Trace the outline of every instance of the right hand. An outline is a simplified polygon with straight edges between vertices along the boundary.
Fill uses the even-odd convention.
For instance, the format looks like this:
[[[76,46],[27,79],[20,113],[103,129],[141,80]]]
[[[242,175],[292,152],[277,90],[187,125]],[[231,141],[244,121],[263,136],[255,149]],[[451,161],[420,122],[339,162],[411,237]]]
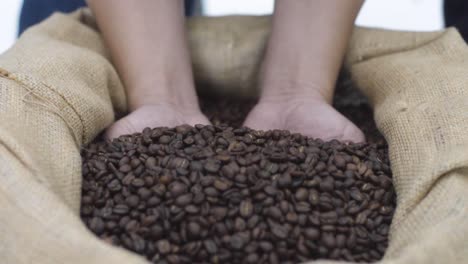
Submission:
[[[143,131],[144,128],[148,127],[152,128],[159,127],[173,127],[185,124],[191,125],[202,124],[210,124],[209,120],[202,114],[200,110],[197,111],[187,110],[170,103],[159,103],[157,104],[143,105],[137,108],[128,115],[111,125],[106,132],[106,136],[109,140],[120,136]]]
[[[319,138],[326,141],[334,139],[346,142],[365,142],[365,137],[361,130],[350,121],[333,108],[323,97],[317,96],[312,97],[305,95],[297,95],[295,96],[282,96],[275,98],[262,98],[249,114],[245,122],[245,126],[260,130],[266,130],[277,129],[288,130],[295,133],[300,133],[313,138]]]

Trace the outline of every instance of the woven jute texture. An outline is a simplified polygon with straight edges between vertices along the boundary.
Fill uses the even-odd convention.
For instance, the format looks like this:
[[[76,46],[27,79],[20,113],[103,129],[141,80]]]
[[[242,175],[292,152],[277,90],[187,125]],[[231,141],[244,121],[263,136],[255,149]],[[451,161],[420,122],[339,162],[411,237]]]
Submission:
[[[79,218],[81,179],[80,149],[114,121],[115,114],[126,112],[125,94],[122,84],[110,60],[93,19],[87,10],[81,10],[70,15],[56,14],[44,22],[28,30],[10,50],[0,56],[0,263],[147,263],[144,259],[130,252],[108,245],[89,232]],[[468,48],[456,30],[427,33],[395,32],[356,27],[345,63],[355,81],[372,102],[378,127],[388,140],[398,204],[390,234],[390,246],[382,263],[465,263],[468,257],[468,159]],[[203,84],[211,92],[249,97],[257,94],[255,87],[257,73],[269,32],[269,17],[228,17],[224,18],[193,18],[188,21],[188,31],[197,82]]]

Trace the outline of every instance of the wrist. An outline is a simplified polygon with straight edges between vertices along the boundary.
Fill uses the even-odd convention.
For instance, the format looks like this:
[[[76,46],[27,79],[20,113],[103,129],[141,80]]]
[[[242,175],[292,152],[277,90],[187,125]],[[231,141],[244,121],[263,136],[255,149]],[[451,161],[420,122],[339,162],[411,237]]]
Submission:
[[[174,86],[170,85],[153,83],[155,84],[142,87],[136,87],[130,90],[128,89],[127,97],[128,109],[131,112],[143,106],[150,105],[163,105],[167,106],[188,112],[200,111],[198,103],[198,99],[193,85]]]
[[[262,82],[262,90],[260,100],[262,102],[300,102],[313,100],[324,101],[329,104],[332,104],[334,89],[333,85],[322,84],[311,82],[305,82],[289,79],[280,79],[276,78],[274,81],[273,79],[266,81],[266,80]]]

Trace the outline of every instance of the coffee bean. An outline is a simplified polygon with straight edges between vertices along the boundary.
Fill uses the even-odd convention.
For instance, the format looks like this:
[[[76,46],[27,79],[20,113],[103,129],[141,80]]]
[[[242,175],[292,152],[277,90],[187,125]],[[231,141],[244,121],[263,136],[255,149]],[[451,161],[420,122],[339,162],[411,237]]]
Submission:
[[[306,213],[310,211],[311,209],[310,205],[306,202],[300,202],[296,204],[295,208],[298,213]]]
[[[320,197],[319,192],[314,189],[312,189],[311,191],[310,189],[309,195],[309,199],[308,197],[309,202],[313,205],[318,205],[320,202]]]
[[[113,213],[121,215],[124,215],[128,213],[129,211],[129,207],[127,205],[123,204],[120,204],[116,205],[113,209]]]
[[[309,194],[306,188],[300,188],[296,191],[295,196],[295,198],[299,201],[305,201],[308,197]]]
[[[105,224],[104,223],[102,219],[98,217],[94,217],[90,220],[89,225],[90,229],[98,235],[102,234],[103,233]]]
[[[197,238],[199,235],[201,231],[201,227],[198,223],[194,222],[189,222],[187,225],[187,229],[188,235],[194,238]]]
[[[182,194],[186,192],[187,191],[187,187],[185,184],[178,182],[174,182],[169,185],[169,190],[171,193],[172,197],[177,197]]]
[[[212,240],[205,240],[204,242],[204,246],[208,253],[211,254],[216,254],[218,250],[218,248],[214,241]]]
[[[273,196],[277,194],[278,193],[278,189],[275,187],[271,185],[269,185],[264,188],[265,193],[271,196]]]
[[[115,192],[121,190],[121,186],[122,187],[119,180],[117,179],[115,179],[111,181],[107,186],[109,190]]]
[[[338,215],[336,211],[328,211],[330,212],[322,213],[320,216],[320,220],[322,224],[334,224],[336,223],[338,219]]]
[[[278,186],[281,187],[287,187],[292,183],[292,179],[290,174],[286,173],[278,177]]]
[[[131,195],[126,198],[126,204],[130,207],[137,207],[139,204],[140,199],[139,198],[137,195]]]
[[[346,161],[343,156],[339,155],[338,155],[334,157],[334,162],[337,168],[343,169],[346,168]]]
[[[332,178],[328,177],[326,178],[320,182],[320,189],[325,192],[329,192],[333,191],[334,187],[334,182]]]
[[[175,203],[175,204],[179,206],[183,206],[187,205],[192,201],[193,195],[190,193],[179,196],[179,197],[176,198]]]
[[[159,216],[160,215],[150,215],[142,217],[141,222],[143,227],[144,226],[149,226],[153,224],[158,220]]]
[[[354,249],[354,248],[356,245],[356,235],[354,231],[350,233],[347,239],[346,244],[349,249]]]
[[[349,193],[351,197],[357,201],[359,201],[360,202],[364,200],[364,196],[363,195],[358,189],[354,189],[353,191],[352,189],[350,193]]]
[[[170,253],[171,251],[171,245],[169,241],[164,239],[156,242],[156,245],[158,252],[164,255]]]
[[[199,208],[197,206],[193,205],[188,205],[185,207],[185,211],[190,214],[197,214],[199,212]]]
[[[291,222],[289,223],[294,223],[298,222],[298,218],[299,218],[297,214],[294,212],[288,212],[286,215],[286,221]]]
[[[213,173],[217,173],[219,170],[221,166],[220,165],[216,160],[210,160],[205,163],[204,168],[207,172]]]
[[[331,233],[324,233],[322,237],[322,241],[325,246],[329,248],[334,248],[336,245],[336,241],[335,236]]]
[[[389,206],[381,206],[379,209],[379,213],[381,213],[383,215],[389,215],[393,213],[394,209],[393,207]]]
[[[147,200],[147,206],[152,207],[159,205],[161,203],[161,199],[159,197],[155,196],[152,197]]]
[[[218,206],[211,209],[211,213],[215,218],[216,219],[220,220],[224,218],[227,214],[227,208],[219,206]]]
[[[283,226],[279,225],[275,225],[271,227],[271,231],[273,235],[280,239],[285,239],[288,235],[288,230]]]
[[[159,138],[159,143],[162,144],[169,144],[167,143],[171,142],[171,137],[166,135],[164,135]]]
[[[143,187],[145,184],[144,180],[139,178],[135,178],[137,179],[133,179],[131,183],[132,186],[139,188],[139,187]]]
[[[304,236],[308,239],[313,240],[317,240],[320,236],[320,231],[317,229],[312,227],[304,230]]]
[[[346,236],[343,234],[338,234],[336,237],[336,246],[339,248],[344,248],[346,245]]]
[[[151,195],[151,191],[148,189],[144,187],[143,188],[139,188],[137,192],[137,193],[142,200],[147,200]],[[159,194],[157,191],[156,194]],[[160,196],[162,196],[161,193]]]
[[[260,220],[260,217],[258,215],[254,215],[248,219],[247,222],[247,227],[250,229],[254,229],[252,228],[256,227]]]
[[[283,215],[280,209],[276,207],[270,207],[268,210],[268,215],[275,220],[279,220],[283,218]]]
[[[246,201],[241,202],[240,207],[240,215],[246,218],[250,217],[252,215],[253,211],[253,203],[252,205],[251,201],[246,200]]]
[[[234,229],[237,231],[242,231],[246,228],[246,224],[245,220],[239,217],[237,217],[234,222]]]
[[[259,261],[259,256],[257,254],[253,253],[249,254],[246,258],[246,262],[249,263],[257,263],[258,259]]]
[[[135,220],[130,220],[125,226],[125,230],[130,233],[131,233],[135,232],[138,228],[138,224],[139,225],[137,221]]]
[[[230,238],[229,243],[230,247],[235,250],[239,250],[243,248],[244,247],[246,242],[242,236],[235,234],[237,235],[234,235]]]
[[[367,210],[363,211],[356,216],[355,223],[359,225],[361,225],[365,223],[368,218],[368,217],[371,213],[371,211],[370,210]]]
[[[214,181],[214,187],[219,190],[222,191],[224,191],[230,188],[231,184],[228,181],[224,180],[220,180],[218,179]]]

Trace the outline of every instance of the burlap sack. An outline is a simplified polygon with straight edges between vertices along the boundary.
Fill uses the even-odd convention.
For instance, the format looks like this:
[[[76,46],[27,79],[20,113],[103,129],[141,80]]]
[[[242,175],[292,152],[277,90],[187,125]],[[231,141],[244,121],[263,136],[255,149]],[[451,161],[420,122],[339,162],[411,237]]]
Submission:
[[[113,121],[114,111],[124,112],[126,107],[123,87],[111,63],[91,17],[82,10],[68,16],[58,14],[26,32],[12,49],[0,57],[0,263],[145,263],[145,259],[100,241],[86,229],[79,219],[81,176],[80,147],[88,142]],[[375,108],[377,124],[389,142],[391,159],[398,199],[398,207],[391,230],[390,247],[382,263],[464,263],[468,257],[468,194],[468,171],[465,167],[468,163],[468,91],[468,48],[455,30],[432,33],[406,33],[364,29],[356,29],[349,51],[347,64],[355,81],[369,97]],[[234,93],[250,96],[256,93],[252,87],[268,33],[268,18],[232,18],[195,19],[189,20],[190,40],[198,82],[225,86],[221,93]]]

